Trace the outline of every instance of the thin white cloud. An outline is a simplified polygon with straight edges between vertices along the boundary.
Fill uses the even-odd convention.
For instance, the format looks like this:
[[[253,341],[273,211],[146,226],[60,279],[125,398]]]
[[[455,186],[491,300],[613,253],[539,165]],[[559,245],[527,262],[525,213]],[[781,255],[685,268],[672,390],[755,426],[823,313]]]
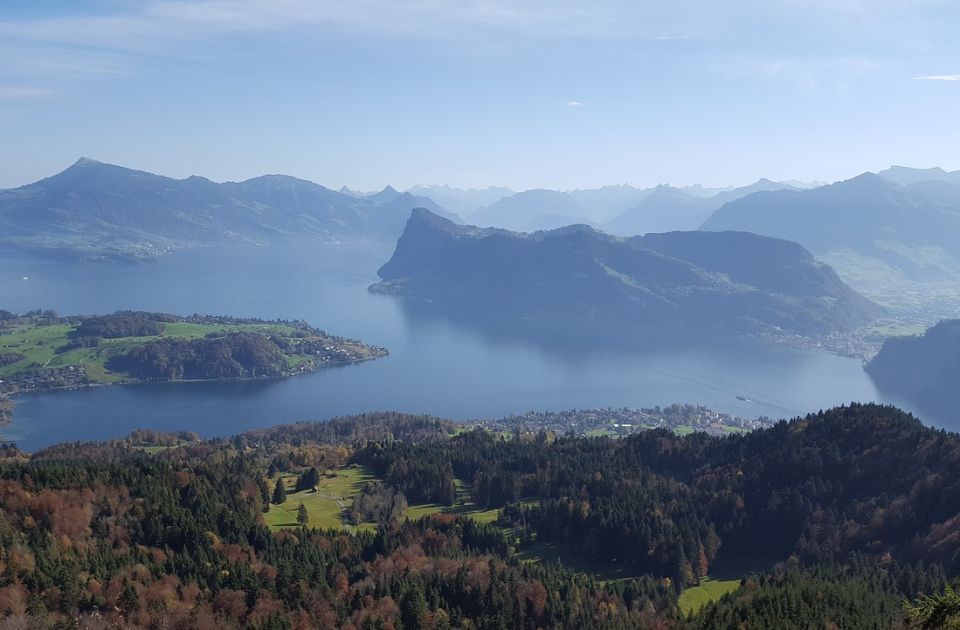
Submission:
[[[565,103],[565,106],[571,108],[577,108],[584,107],[585,103],[578,101],[569,101]]]
[[[738,0],[726,4],[707,0],[674,0],[668,4],[654,0],[393,0],[144,0],[112,4],[128,10],[91,14],[69,13],[48,17],[0,19],[0,75],[25,80],[55,76],[57,67],[74,62],[83,67],[73,76],[133,72],[147,55],[189,55],[192,49],[184,43],[209,43],[234,34],[284,32],[312,37],[344,37],[430,40],[474,50],[519,38],[527,43],[531,38],[621,40],[656,42],[708,42],[719,43],[739,41],[742,28],[769,25],[771,29],[783,29],[788,40],[795,29],[806,33],[821,22],[846,33],[848,25],[871,21],[870,33],[879,32],[877,24],[893,26],[929,21],[930,15],[905,0]],[[767,56],[733,47],[724,57],[739,54],[751,57],[746,64],[759,64],[754,73],[770,76],[797,74],[801,83],[822,80],[822,72],[801,67],[817,61],[769,62]],[[865,72],[849,59],[840,62],[842,74]],[[45,63],[54,69],[31,68]]]
[[[960,74],[948,74],[944,75],[925,75],[914,77],[917,80],[935,81],[954,82],[960,82]]]
[[[655,40],[684,39],[690,36],[686,31],[705,21],[700,10],[694,11],[700,0],[678,0],[678,7],[665,8],[655,3],[624,3],[619,0],[596,0],[590,3],[576,0],[420,0],[409,2],[390,0],[154,0],[136,5],[138,9],[120,13],[11,20],[0,20],[0,38],[85,46],[97,49],[115,49],[143,52],[166,49],[171,42],[206,39],[231,33],[329,29],[331,33],[354,31],[391,36],[458,40],[465,34],[487,29],[514,33],[529,37],[612,37]]]
[[[0,85],[0,100],[43,98],[54,95],[56,91],[46,88],[33,86],[11,85]]]

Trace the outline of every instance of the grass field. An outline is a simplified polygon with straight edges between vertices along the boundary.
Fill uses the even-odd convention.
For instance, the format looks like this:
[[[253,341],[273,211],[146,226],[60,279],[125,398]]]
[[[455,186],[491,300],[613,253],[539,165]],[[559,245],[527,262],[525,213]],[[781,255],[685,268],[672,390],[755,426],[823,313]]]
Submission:
[[[870,330],[875,334],[886,337],[905,336],[918,336],[923,334],[926,330],[925,326],[918,324],[904,324],[880,323],[872,326]]]
[[[484,510],[474,504],[470,498],[468,486],[457,478],[456,483],[457,490],[455,503],[452,507],[439,504],[417,504],[409,506],[406,515],[408,519],[415,520],[436,513],[456,514],[468,517],[478,522],[487,524],[495,522],[499,515],[499,509]]]
[[[70,342],[69,334],[76,328],[70,325],[51,325],[47,326],[20,326],[0,336],[0,354],[22,354],[25,358],[0,368],[0,378],[12,375],[22,370],[40,367],[63,367],[73,365],[83,365],[87,375],[93,382],[110,383],[122,381],[124,376],[107,371],[105,364],[112,357],[128,351],[134,347],[161,338],[157,336],[131,337],[112,339],[103,339],[97,348],[81,348],[61,353],[56,351]],[[238,331],[289,334],[295,331],[292,327],[280,324],[199,324],[183,322],[166,323],[163,336],[168,338],[189,339],[201,338],[212,332],[234,332]],[[303,360],[298,357],[287,357],[293,367]]]
[[[263,515],[267,524],[274,528],[298,526],[297,515],[299,506],[302,502],[308,513],[308,527],[356,530],[343,518],[353,499],[362,489],[365,483],[377,479],[369,470],[360,466],[351,466],[322,475],[316,492],[308,491],[294,492],[296,476],[288,476],[283,479],[287,490],[287,501],[279,505],[271,505],[271,510]],[[373,524],[366,524],[362,527],[374,528]]]
[[[365,467],[355,465],[334,471],[322,476],[317,492],[304,491],[294,492],[296,476],[285,477],[284,482],[288,490],[287,501],[280,505],[272,505],[270,512],[264,514],[266,523],[273,528],[298,527],[297,514],[300,503],[304,503],[308,516],[308,527],[343,529],[353,531],[357,529],[374,529],[376,525],[372,523],[364,523],[358,527],[348,523],[345,517],[354,497],[360,493],[365,483],[378,479],[375,475]],[[483,523],[493,523],[499,514],[497,509],[483,510],[471,503],[466,485],[457,480],[457,501],[452,507],[438,504],[416,504],[408,507],[405,517],[414,520],[438,513],[452,513],[462,515]]]
[[[630,579],[640,577],[643,573],[634,569],[613,563],[595,563],[583,558],[568,547],[559,543],[538,543],[517,553],[517,558],[523,563],[558,563],[572,570],[593,575],[602,582],[607,582]]]
[[[738,589],[740,585],[740,580],[714,580],[707,577],[701,579],[701,585],[688,588],[681,593],[678,602],[680,609],[684,615],[697,612],[706,604],[719,599],[724,595]]]
[[[590,574],[602,582],[608,582],[638,578],[644,574],[640,571],[612,563],[594,563],[581,557],[568,547],[559,543],[538,543],[519,552],[516,557],[523,563],[558,563],[574,571]],[[717,600],[726,594],[735,591],[740,585],[740,579],[716,580],[705,576],[699,586],[687,588],[679,597],[679,606],[684,615],[697,612],[705,604]]]

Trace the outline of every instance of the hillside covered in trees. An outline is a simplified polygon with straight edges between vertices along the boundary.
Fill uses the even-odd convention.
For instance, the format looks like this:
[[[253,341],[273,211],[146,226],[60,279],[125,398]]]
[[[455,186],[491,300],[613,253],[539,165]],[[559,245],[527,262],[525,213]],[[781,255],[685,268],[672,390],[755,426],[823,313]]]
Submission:
[[[641,329],[754,333],[773,332],[812,336],[853,331],[879,317],[885,311],[847,286],[829,266],[819,262],[805,249],[796,243],[745,233],[682,232],[621,239],[582,225],[525,234],[456,224],[424,209],[415,209],[390,260],[377,271],[382,281],[370,286],[370,291],[414,298],[448,308],[457,307],[488,312],[491,319],[526,317],[548,321],[571,319],[581,325],[593,320],[607,325],[624,322]]]
[[[866,370],[880,389],[940,411],[953,412],[960,403],[960,332],[960,320],[945,320],[930,328],[921,336],[895,337],[886,340],[880,351],[866,366]]]
[[[906,628],[904,600],[939,594],[960,569],[960,436],[924,427],[909,415],[890,407],[852,404],[743,435],[680,437],[659,429],[614,440],[517,431],[508,436],[428,417],[386,413],[279,427],[211,441],[141,432],[122,442],[61,445],[28,456],[9,446],[0,452],[0,611],[8,627],[264,628],[748,628],[774,627]],[[303,511],[299,526],[269,527],[265,518],[278,502],[276,482],[292,475],[301,498],[343,466],[363,466],[377,477],[359,496],[352,519],[378,518],[376,526],[351,531],[314,529]],[[746,565],[739,588],[688,618],[678,607],[678,595],[726,564]],[[487,524],[453,512],[401,517],[406,502],[452,503],[451,487],[465,487],[477,505],[499,508],[499,518]],[[530,550],[548,542],[583,563],[526,562]],[[603,582],[584,569],[592,562],[632,569],[627,577]]]

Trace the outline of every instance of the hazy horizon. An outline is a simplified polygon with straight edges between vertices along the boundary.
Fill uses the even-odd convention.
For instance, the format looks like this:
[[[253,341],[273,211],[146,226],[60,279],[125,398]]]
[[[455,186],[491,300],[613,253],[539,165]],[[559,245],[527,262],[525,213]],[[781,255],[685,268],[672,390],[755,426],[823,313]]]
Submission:
[[[745,185],[763,177],[774,180],[835,181],[896,164],[960,170],[955,151],[960,136],[954,117],[960,103],[960,47],[953,32],[960,10],[954,3],[741,1],[717,6],[701,0],[689,0],[664,7],[652,2],[472,2],[453,6],[436,0],[414,4],[239,0],[129,2],[125,0],[39,3],[11,0],[0,11],[0,129],[8,147],[0,159],[0,188],[16,187],[60,171],[81,156],[179,178],[197,174],[222,182],[276,172],[358,190],[437,184],[466,188],[571,189],[626,183],[643,188],[659,184]]]
[[[400,186],[388,181],[380,185],[367,189],[357,189],[338,182],[331,182],[306,178],[301,178],[331,190],[338,191],[345,187],[352,193],[364,196],[373,195],[389,187],[401,192],[405,192],[420,188],[448,188],[465,192],[499,188],[509,189],[513,193],[540,190],[556,190],[562,192],[570,192],[580,190],[593,190],[612,187],[629,186],[639,190],[665,186],[680,188],[691,188],[700,187],[710,190],[728,190],[748,186],[764,179],[781,183],[800,185],[811,188],[837,183],[868,173],[875,173],[891,168],[903,168],[921,170],[926,170],[943,167],[939,165],[923,166],[919,167],[901,164],[891,164],[873,171],[857,171],[836,180],[813,180],[807,181],[796,178],[786,178],[782,180],[761,176],[749,181],[740,181],[731,183],[708,185],[694,181],[681,183],[664,181],[646,185],[639,185],[632,182],[612,182],[602,183],[592,187],[572,187],[552,189],[540,187],[530,188],[511,188],[494,184],[479,186],[456,186],[445,182],[415,183],[408,186]],[[0,190],[9,190],[33,184],[60,173],[83,160],[87,160],[175,179],[185,179],[191,177],[202,177],[217,183],[235,183],[262,176],[291,176],[290,174],[277,171],[259,173],[243,179],[239,178],[213,179],[202,173],[191,173],[184,175],[172,175],[167,173],[150,171],[135,165],[115,163],[84,155],[46,175],[10,186],[1,186]],[[945,167],[944,171],[953,171]]]

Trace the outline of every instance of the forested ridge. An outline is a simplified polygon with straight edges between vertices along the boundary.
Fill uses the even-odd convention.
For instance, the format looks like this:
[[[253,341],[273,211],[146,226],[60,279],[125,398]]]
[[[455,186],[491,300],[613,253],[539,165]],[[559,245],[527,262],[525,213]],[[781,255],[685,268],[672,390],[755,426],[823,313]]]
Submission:
[[[221,379],[263,376],[280,376],[289,370],[289,365],[283,352],[278,344],[279,338],[253,332],[233,332],[200,339],[159,339],[133,348],[124,354],[116,356],[106,364],[109,369],[128,374],[142,380]]]
[[[939,593],[960,569],[960,436],[924,427],[911,416],[891,407],[851,404],[741,436],[717,438],[652,431],[617,440],[523,433],[503,436],[429,417],[387,413],[284,426],[211,441],[141,432],[122,442],[60,445],[29,456],[7,446],[0,457],[0,627],[279,628],[906,628],[903,601]],[[328,471],[352,464],[364,465],[381,479],[364,490],[355,519],[374,514],[380,522],[374,530],[271,529],[264,523],[274,479],[293,474],[305,489]],[[688,619],[678,610],[677,595],[733,558],[758,567],[744,573],[740,588]],[[402,510],[382,510],[378,500],[452,502],[451,488],[463,484],[478,505],[502,508],[495,524],[483,524],[455,514],[436,514],[416,521],[396,517]],[[631,567],[639,577],[608,582],[549,563],[525,564],[520,552],[542,543],[557,544],[583,559]]]

